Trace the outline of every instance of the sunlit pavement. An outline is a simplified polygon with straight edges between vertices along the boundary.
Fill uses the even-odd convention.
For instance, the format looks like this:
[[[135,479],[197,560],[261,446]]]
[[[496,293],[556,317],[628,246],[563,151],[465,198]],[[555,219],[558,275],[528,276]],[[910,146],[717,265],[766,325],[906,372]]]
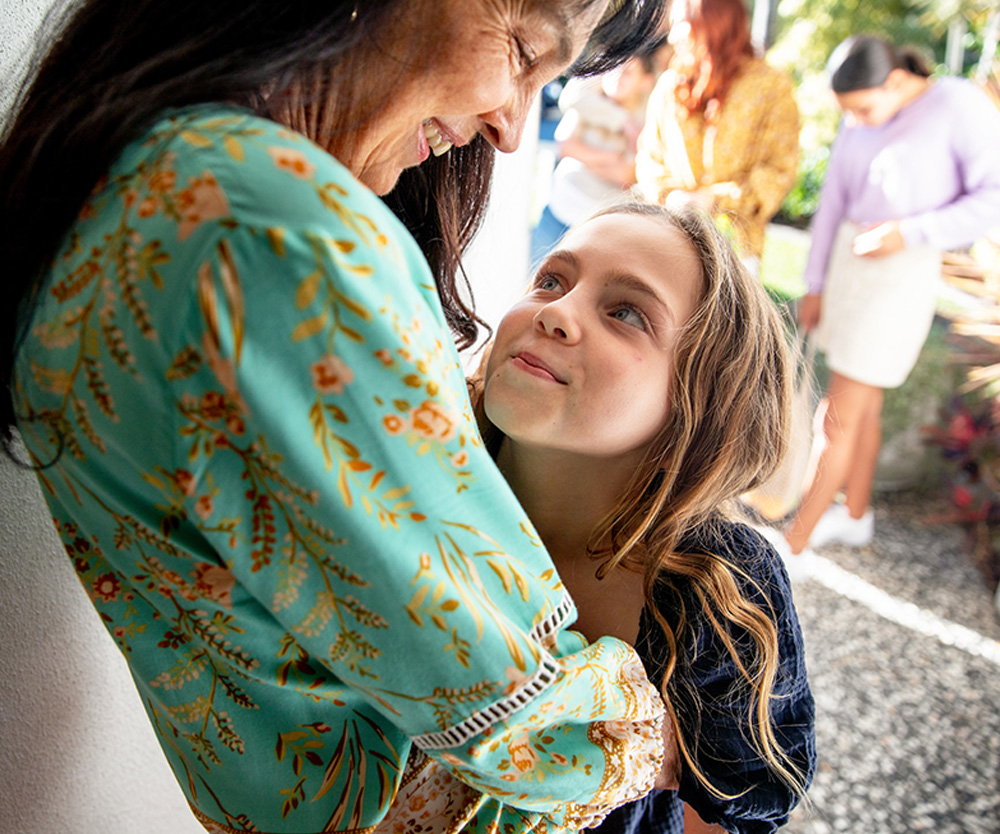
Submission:
[[[855,549],[827,546],[804,566],[805,578],[793,587],[805,639],[810,680],[817,704],[818,768],[807,806],[797,809],[785,831],[795,834],[900,834],[925,831],[937,834],[1000,834],[1000,621],[983,578],[962,547],[962,533],[957,527],[923,523],[934,508],[915,494],[894,492],[876,500],[876,538],[871,546]]]

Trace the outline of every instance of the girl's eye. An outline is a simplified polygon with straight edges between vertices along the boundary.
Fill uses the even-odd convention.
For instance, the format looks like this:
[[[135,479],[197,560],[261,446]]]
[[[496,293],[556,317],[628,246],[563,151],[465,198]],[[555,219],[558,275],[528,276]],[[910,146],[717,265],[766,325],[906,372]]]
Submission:
[[[541,275],[537,277],[535,285],[538,289],[546,291],[555,292],[561,290],[561,284],[555,276],[551,275]]]
[[[627,304],[619,304],[612,310],[611,317],[617,321],[644,331],[648,330],[648,322],[644,314],[636,308]]]

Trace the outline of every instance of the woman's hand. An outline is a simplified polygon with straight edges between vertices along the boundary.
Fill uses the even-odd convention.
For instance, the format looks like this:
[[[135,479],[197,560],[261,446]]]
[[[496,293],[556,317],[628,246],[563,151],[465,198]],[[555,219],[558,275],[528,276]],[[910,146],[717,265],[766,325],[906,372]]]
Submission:
[[[818,326],[821,313],[822,301],[822,296],[819,294],[807,294],[800,299],[798,310],[798,320],[800,328],[805,332],[810,332]]]
[[[684,808],[684,830],[685,834],[726,834],[726,829],[721,826],[706,823],[702,819],[692,807],[685,803]]]
[[[853,241],[852,250],[855,255],[863,257],[881,257],[895,253],[903,249],[905,244],[900,230],[899,221],[893,220],[878,224],[858,234]]]

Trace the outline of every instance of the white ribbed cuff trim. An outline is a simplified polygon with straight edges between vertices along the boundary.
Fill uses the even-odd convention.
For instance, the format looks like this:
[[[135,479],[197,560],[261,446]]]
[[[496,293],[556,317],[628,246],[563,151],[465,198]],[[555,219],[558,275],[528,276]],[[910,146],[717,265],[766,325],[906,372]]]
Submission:
[[[539,648],[540,661],[535,673],[516,691],[474,713],[459,723],[441,731],[423,734],[412,738],[412,742],[420,749],[425,750],[453,748],[466,743],[496,723],[505,720],[525,706],[549,688],[556,680],[560,671],[559,663],[547,652]],[[573,603],[567,593],[550,615],[536,625],[529,634],[530,640],[540,645],[565,624],[573,609]]]

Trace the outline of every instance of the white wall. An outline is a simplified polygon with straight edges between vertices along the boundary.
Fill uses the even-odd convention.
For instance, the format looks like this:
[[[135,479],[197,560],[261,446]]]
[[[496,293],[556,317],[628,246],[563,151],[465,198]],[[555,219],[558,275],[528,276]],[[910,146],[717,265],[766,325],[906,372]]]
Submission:
[[[47,514],[35,475],[19,469],[0,453],[0,830],[0,834],[136,834],[193,834],[205,831],[195,820],[160,751],[124,661],[77,580]],[[0,0],[0,78],[9,83],[18,53],[27,45],[48,4],[47,0]],[[6,83],[0,94],[0,108],[7,106],[10,87]]]
[[[0,834],[135,834],[193,834],[204,830],[196,823],[160,751],[123,660],[79,584],[51,524],[34,474],[20,470],[0,453],[0,777]],[[529,124],[523,149],[498,160],[495,195],[488,217],[467,267],[482,314],[494,325],[525,284],[528,255],[529,185],[533,178],[537,124]],[[9,80],[18,57],[48,5],[48,0],[0,0],[0,78]],[[6,107],[9,86],[0,89],[0,108]]]

